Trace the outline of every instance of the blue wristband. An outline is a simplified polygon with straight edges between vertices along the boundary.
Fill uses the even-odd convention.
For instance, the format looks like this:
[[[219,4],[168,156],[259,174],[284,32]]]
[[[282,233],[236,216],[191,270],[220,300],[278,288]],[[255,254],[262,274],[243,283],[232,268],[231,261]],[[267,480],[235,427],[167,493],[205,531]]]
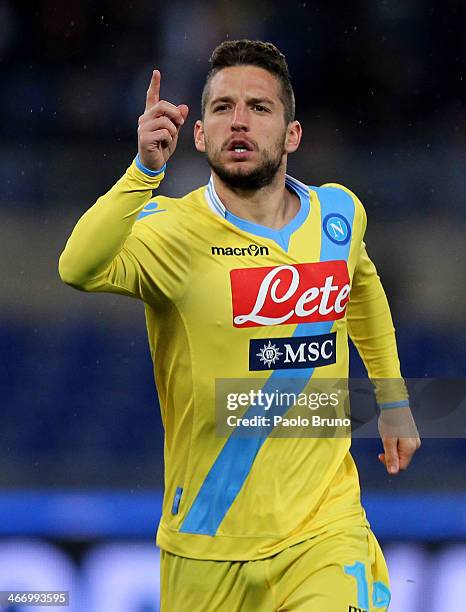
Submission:
[[[158,170],[152,170],[144,166],[141,162],[139,156],[139,154],[137,154],[134,161],[138,169],[145,174],[151,177],[155,177],[165,172],[166,168],[166,162],[162,167],[162,168]]]
[[[382,410],[396,408],[409,407],[409,400],[402,400],[400,401],[392,402],[388,402],[379,404],[379,408]]]

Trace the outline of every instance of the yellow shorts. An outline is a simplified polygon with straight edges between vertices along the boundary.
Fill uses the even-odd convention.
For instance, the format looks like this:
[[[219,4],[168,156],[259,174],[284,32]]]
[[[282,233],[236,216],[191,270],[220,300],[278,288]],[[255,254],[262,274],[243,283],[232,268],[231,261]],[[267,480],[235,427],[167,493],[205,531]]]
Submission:
[[[292,546],[269,558],[252,561],[219,561],[199,560],[181,557],[165,551],[161,551],[161,612],[382,612],[386,612],[390,599],[388,571],[381,549],[373,533],[365,526],[339,531],[330,531]]]

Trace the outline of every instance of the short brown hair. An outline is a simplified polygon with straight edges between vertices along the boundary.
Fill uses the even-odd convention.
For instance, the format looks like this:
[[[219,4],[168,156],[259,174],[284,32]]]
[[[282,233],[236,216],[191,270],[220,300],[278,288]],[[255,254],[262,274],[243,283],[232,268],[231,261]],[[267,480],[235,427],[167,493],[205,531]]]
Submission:
[[[280,98],[284,106],[286,123],[293,121],[295,116],[295,100],[286,59],[276,46],[269,42],[256,41],[244,39],[243,40],[225,41],[215,48],[209,60],[210,67],[202,93],[201,106],[201,112],[204,117],[209,91],[209,85],[212,77],[224,68],[242,65],[250,65],[262,68],[274,75],[279,81],[281,88]]]

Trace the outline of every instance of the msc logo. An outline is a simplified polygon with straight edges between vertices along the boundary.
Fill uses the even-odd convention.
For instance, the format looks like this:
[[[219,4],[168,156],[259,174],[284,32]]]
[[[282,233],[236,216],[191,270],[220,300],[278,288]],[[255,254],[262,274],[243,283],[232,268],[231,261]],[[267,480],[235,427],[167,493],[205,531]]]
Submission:
[[[367,612],[367,610],[357,607],[349,605],[348,612]]]
[[[276,369],[297,369],[319,367],[336,363],[336,332],[315,336],[283,338],[273,338],[265,340],[251,339],[249,353],[249,371]]]
[[[331,213],[324,218],[323,227],[326,235],[331,241],[339,245],[343,245],[347,244],[351,236],[351,228],[349,223],[343,215],[336,213]]]
[[[267,246],[262,246],[254,244],[251,244],[247,247],[227,247],[211,246],[211,255],[234,256],[244,256],[248,255],[250,256],[269,255],[269,250]]]

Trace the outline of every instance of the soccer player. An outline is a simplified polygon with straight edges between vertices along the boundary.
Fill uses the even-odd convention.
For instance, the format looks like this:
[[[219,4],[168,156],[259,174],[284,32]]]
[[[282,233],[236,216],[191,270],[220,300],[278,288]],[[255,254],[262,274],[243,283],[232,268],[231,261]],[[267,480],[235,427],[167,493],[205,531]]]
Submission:
[[[274,403],[269,413],[252,395],[230,394],[241,405],[228,435],[217,434],[216,399],[220,389],[236,389],[237,381],[260,383],[263,396],[276,392],[307,393],[322,379],[343,379],[348,377],[348,332],[355,343],[372,379],[400,379],[401,375],[390,311],[380,280],[363,242],[367,219],[362,204],[350,190],[334,183],[314,188],[286,174],[287,156],[298,149],[303,128],[295,118],[294,96],[285,58],[271,43],[244,40],[224,42],[214,50],[202,97],[202,118],[194,123],[195,148],[206,156],[212,172],[209,183],[178,199],[151,193],[160,187],[189,109],[160,99],[160,73],[154,69],[138,129],[138,154],[122,178],[79,219],[60,257],[59,271],[64,282],[81,290],[121,293],[144,301],[149,342],[165,431],[165,493],[157,543],[161,549],[161,608],[166,612],[385,611],[391,598],[386,563],[361,506],[358,477],[347,436],[276,436],[267,415],[286,417],[296,406]],[[380,426],[384,450],[379,457],[391,475],[407,467],[420,442],[414,427],[413,435],[399,436]],[[381,411],[412,421],[404,385],[382,402]],[[263,420],[258,435],[245,436],[240,420],[255,416]]]

